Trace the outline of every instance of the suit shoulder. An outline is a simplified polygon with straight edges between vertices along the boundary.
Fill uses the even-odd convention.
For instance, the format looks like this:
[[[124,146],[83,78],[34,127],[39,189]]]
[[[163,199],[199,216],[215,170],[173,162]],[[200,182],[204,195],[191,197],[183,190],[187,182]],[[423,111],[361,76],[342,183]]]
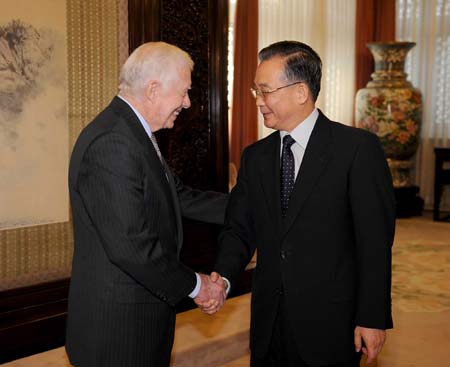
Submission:
[[[121,117],[114,112],[109,106],[102,111],[82,130],[77,139],[73,148],[70,161],[70,170],[72,166],[79,167],[86,152],[98,142],[102,142],[106,143],[111,142],[117,143],[119,141],[130,146],[135,146],[130,135],[126,130],[126,124],[120,124]]]
[[[338,122],[329,120],[330,127],[335,140],[343,143],[358,146],[362,144],[366,145],[367,144],[371,145],[374,144],[380,144],[379,139],[376,135],[366,130],[351,126],[346,125]]]
[[[269,147],[276,142],[276,139],[279,139],[279,133],[278,131],[274,131],[274,132],[267,136],[253,143],[245,148],[242,154],[257,154],[265,150]]]
[[[114,130],[117,126],[119,118],[112,109],[107,108],[102,111],[84,128],[80,134],[80,138],[85,138],[94,137]]]
[[[125,136],[129,135],[125,124],[121,124],[122,117],[115,112],[112,108],[108,107],[102,111],[88,124],[84,127],[79,136],[74,147],[74,151],[82,147],[86,148],[101,137],[113,133],[119,134]]]

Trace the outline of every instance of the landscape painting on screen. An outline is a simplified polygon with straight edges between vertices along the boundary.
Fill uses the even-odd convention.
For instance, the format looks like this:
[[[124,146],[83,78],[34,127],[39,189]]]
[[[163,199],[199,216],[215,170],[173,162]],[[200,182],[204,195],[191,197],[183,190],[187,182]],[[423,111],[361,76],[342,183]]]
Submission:
[[[0,13],[0,229],[5,229],[68,221],[69,206],[67,190],[67,173],[69,149],[68,115],[67,110],[67,52],[66,29],[66,8],[65,1],[44,0],[15,0],[11,2],[3,2]]]

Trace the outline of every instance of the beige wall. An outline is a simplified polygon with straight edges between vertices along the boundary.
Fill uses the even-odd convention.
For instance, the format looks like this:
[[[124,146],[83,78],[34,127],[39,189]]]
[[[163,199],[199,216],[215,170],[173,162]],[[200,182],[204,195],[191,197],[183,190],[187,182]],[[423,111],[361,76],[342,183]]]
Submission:
[[[66,89],[68,104],[68,147],[67,158],[81,129],[107,105],[112,97],[116,94],[119,68],[120,63],[126,58],[128,45],[127,40],[127,0],[66,0],[67,57],[68,85]],[[69,276],[73,249],[72,227],[70,220],[57,223],[5,230],[0,230],[0,290],[39,283]],[[39,14],[34,13],[34,17],[39,20]],[[67,178],[67,172],[61,173]],[[45,17],[45,9],[41,8]],[[64,181],[64,191],[67,185]],[[41,3],[39,0],[32,3]]]

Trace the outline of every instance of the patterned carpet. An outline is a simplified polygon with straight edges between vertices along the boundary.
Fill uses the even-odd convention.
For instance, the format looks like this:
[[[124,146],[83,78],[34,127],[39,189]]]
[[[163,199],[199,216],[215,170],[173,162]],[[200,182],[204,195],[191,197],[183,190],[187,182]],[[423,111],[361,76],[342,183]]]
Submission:
[[[397,220],[397,228],[393,251],[393,272],[392,297],[394,306],[405,312],[437,312],[450,310],[450,223],[437,222],[421,219]]]

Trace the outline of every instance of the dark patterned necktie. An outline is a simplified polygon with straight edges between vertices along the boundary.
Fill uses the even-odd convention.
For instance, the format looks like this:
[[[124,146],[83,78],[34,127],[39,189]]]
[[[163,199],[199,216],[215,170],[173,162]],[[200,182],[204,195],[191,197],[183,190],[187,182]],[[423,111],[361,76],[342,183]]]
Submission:
[[[287,211],[289,202],[290,195],[293,189],[295,181],[295,165],[294,156],[291,147],[296,141],[289,135],[285,135],[283,139],[283,146],[281,160],[281,206],[282,216],[284,217]]]

